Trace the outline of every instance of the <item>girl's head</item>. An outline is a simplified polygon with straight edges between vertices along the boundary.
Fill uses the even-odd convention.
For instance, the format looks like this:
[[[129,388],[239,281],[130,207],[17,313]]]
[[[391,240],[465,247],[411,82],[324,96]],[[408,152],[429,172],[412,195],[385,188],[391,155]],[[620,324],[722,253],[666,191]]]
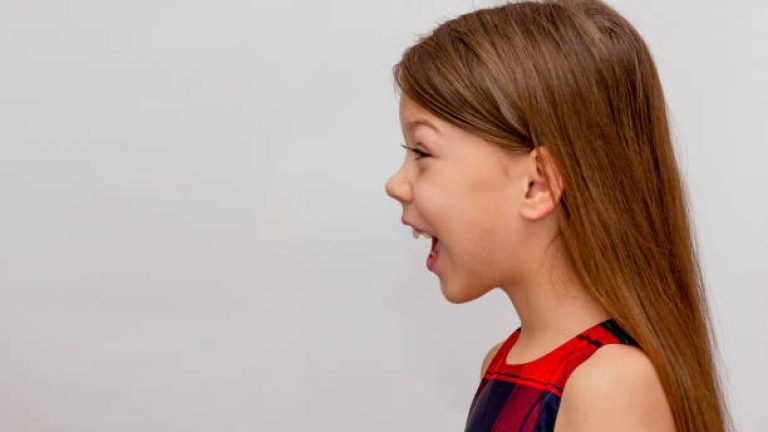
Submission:
[[[438,239],[439,258],[433,270],[440,278],[443,291],[449,301],[460,303],[475,299],[495,287],[501,286],[513,290],[519,285],[529,285],[534,277],[533,272],[545,247],[558,231],[554,211],[560,192],[550,194],[544,172],[557,172],[544,148],[515,152],[434,115],[405,94],[400,98],[400,120],[405,140],[411,148],[401,169],[387,184],[387,192],[403,204],[405,221]]]
[[[423,158],[411,151],[400,171],[388,181],[387,192],[404,204],[404,219],[440,238],[440,257],[435,272],[440,276],[447,299],[456,302],[470,301],[498,285],[512,290],[516,284],[526,284],[545,253],[558,253],[562,244],[554,237],[561,229],[571,236],[586,236],[593,230],[617,230],[621,236],[648,237],[666,221],[646,217],[643,209],[660,208],[661,164],[670,164],[672,156],[668,141],[653,138],[666,133],[661,89],[648,51],[635,31],[611,10],[592,2],[510,4],[467,14],[444,23],[405,52],[393,72],[401,91],[400,118],[406,143],[429,154]],[[423,124],[412,126],[416,120],[427,118],[437,131]],[[637,218],[634,231],[626,231],[630,218]],[[563,181],[559,186],[552,181],[555,177]]]
[[[568,0],[514,3],[478,10],[447,21],[405,51],[393,74],[400,91],[400,121],[409,150],[402,168],[386,182],[387,193],[402,203],[405,221],[439,238],[442,247],[436,269],[447,298],[455,302],[469,301],[497,286],[514,287],[530,279],[543,258],[557,254],[580,285],[633,336],[657,366],[680,432],[723,430],[725,412],[712,360],[713,341],[703,285],[692,238],[684,191],[671,142],[663,93],[651,54],[635,28],[611,8],[598,0]]]

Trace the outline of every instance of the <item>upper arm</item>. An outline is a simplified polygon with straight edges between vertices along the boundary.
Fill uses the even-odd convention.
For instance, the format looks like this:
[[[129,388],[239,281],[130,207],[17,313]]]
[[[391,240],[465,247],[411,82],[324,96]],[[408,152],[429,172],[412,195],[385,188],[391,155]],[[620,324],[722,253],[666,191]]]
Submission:
[[[480,377],[482,380],[488,367],[491,361],[498,351],[503,343],[502,341],[491,348],[485,357],[483,361],[482,366]]]
[[[675,432],[674,420],[665,394],[653,364],[644,352],[638,348],[630,345],[613,344],[603,346],[573,371],[567,381],[562,394],[554,431],[559,432],[603,432],[619,430],[630,432],[650,431],[667,432]]]

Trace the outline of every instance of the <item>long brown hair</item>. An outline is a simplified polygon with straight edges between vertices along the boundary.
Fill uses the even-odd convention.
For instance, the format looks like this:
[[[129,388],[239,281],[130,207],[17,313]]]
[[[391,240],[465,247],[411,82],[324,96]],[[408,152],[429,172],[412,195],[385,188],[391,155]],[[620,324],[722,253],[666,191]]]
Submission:
[[[405,51],[393,70],[397,88],[431,113],[512,152],[523,154],[544,144],[562,173],[564,187],[556,215],[568,261],[592,297],[633,337],[655,365],[671,408],[678,432],[719,432],[733,429],[713,355],[717,349],[689,216],[687,197],[672,145],[663,91],[650,51],[635,28],[612,8],[599,0],[527,1],[481,9],[444,22]]]

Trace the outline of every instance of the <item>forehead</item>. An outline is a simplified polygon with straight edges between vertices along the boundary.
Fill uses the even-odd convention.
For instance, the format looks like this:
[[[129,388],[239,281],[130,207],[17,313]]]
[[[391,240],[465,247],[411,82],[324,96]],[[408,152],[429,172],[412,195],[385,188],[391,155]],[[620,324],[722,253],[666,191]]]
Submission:
[[[441,129],[441,120],[417,104],[405,95],[402,95],[400,101],[399,113],[401,125],[405,131],[411,131],[421,126],[433,129],[436,133]]]

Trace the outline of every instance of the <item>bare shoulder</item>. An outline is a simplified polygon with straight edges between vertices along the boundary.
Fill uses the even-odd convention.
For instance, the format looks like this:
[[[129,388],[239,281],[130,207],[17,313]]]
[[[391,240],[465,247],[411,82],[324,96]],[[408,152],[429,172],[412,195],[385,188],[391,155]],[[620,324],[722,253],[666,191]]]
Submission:
[[[640,349],[631,345],[609,344],[601,347],[573,371],[566,382],[562,395],[553,432],[580,432],[584,431],[597,432],[621,430],[627,432],[652,431],[665,432],[674,432],[675,428],[672,413],[656,370],[649,357]]]
[[[498,351],[503,344],[503,341],[490,348],[489,352],[486,355],[483,361],[482,366],[480,377],[482,379],[491,361]]]

